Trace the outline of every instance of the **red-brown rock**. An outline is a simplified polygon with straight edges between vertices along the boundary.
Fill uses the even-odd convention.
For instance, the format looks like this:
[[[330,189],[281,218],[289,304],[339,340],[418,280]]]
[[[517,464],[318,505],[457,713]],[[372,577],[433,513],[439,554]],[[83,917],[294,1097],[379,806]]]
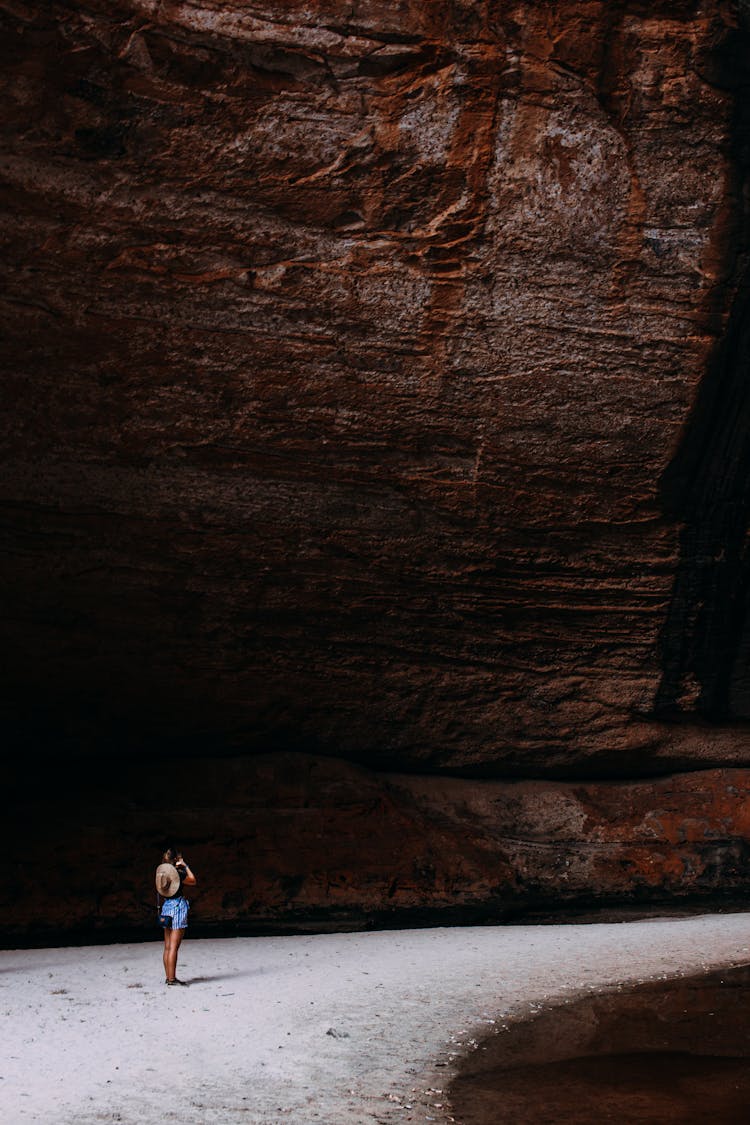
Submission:
[[[658,488],[728,315],[742,247],[736,144],[737,16],[723,3],[383,4],[175,4],[3,3],[9,284],[6,290],[4,522],[11,535],[11,713],[22,731],[32,717],[77,748],[183,739],[243,748],[306,747],[386,765],[516,772],[634,771],[692,761],[748,761],[747,731],[677,726],[653,718],[665,670],[659,645],[678,568],[679,517],[664,513]],[[676,654],[662,709],[695,709],[701,675]],[[690,605],[673,628],[690,631]],[[747,714],[741,683],[734,718]]]
[[[214,792],[207,820],[184,794],[180,808],[210,868],[242,841],[275,849],[288,775],[314,787],[306,753],[342,760],[314,813],[290,815],[296,842],[253,869],[252,889],[202,890],[207,919],[284,919],[311,913],[476,907],[553,898],[676,893],[735,885],[736,844],[719,844],[726,774],[706,767],[750,766],[750,394],[748,38],[744,8],[718,0],[387,3],[107,0],[0,0],[5,176],[0,219],[8,276],[2,299],[4,644],[11,658],[2,683],[3,729],[14,757],[139,761],[269,753],[268,815],[243,811],[217,843],[216,818],[227,797]],[[661,826],[644,828],[649,786],[502,789],[501,814],[481,812],[498,782],[394,781],[357,773],[347,760],[387,771],[497,778],[632,778],[700,768],[704,773],[653,783]],[[71,895],[65,926],[137,917],[140,873],[123,893],[121,860],[111,891]],[[514,852],[512,817],[526,817],[523,793],[543,795],[532,850]],[[576,851],[565,870],[555,868],[557,817],[574,802]],[[82,816],[81,855],[110,847],[105,810]],[[142,867],[161,827],[131,787]],[[305,836],[307,823],[330,827],[340,851],[327,867]],[[440,813],[430,786],[445,785],[448,808],[470,791],[469,814]],[[698,792],[707,803],[707,845],[689,836]],[[62,832],[75,882],[74,818]],[[63,780],[57,806],[69,817],[70,784]],[[745,831],[733,804],[731,840]],[[356,776],[373,806],[355,802]],[[297,845],[312,864],[294,872]],[[35,922],[19,900],[18,927]]]
[[[153,874],[166,835],[176,836],[200,882],[192,897],[191,927],[199,932],[291,928],[353,927],[510,918],[530,909],[540,911],[633,904],[641,906],[748,894],[750,887],[750,770],[718,770],[641,782],[484,781],[379,774],[343,762],[296,754],[217,761],[198,760],[175,772],[173,765],[123,766],[116,779],[79,778],[79,791],[60,808],[55,783],[15,809],[26,829],[12,850],[9,882],[0,909],[2,939],[37,940],[68,931],[113,936],[128,929],[154,932],[156,909]]]

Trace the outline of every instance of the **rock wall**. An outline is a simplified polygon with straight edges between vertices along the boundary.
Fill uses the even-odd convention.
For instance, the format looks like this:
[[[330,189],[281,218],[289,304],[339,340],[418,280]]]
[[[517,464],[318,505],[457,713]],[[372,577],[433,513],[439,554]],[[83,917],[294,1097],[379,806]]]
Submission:
[[[130,763],[108,779],[89,769],[60,807],[58,778],[49,777],[18,802],[15,818],[25,827],[3,851],[7,874],[0,897],[1,937],[6,944],[28,939],[44,945],[64,934],[111,937],[131,932],[155,935],[156,906],[152,875],[166,837],[177,836],[199,883],[190,893],[192,933],[361,927],[508,920],[528,912],[630,907],[745,899],[750,891],[750,770],[715,770],[639,782],[494,781],[384,774],[332,759],[278,754],[247,759],[195,760],[176,771],[172,763]]]
[[[11,659],[3,685],[3,724],[12,753],[59,760],[262,753],[314,753],[387,771],[497,778],[632,778],[700,768],[711,801],[719,767],[750,765],[748,520],[750,516],[750,390],[747,292],[748,43],[744,5],[719,1],[555,0],[245,4],[235,0],[0,0],[5,174],[0,221],[10,279],[1,297],[4,330],[1,498],[7,604],[1,627]]]

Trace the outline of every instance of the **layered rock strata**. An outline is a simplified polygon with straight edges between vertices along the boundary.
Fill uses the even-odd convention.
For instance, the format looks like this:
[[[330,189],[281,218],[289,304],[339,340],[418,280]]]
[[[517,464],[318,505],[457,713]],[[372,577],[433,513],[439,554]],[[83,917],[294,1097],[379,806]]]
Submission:
[[[205,816],[185,793],[179,816],[209,869],[250,844],[265,857],[248,884],[201,892],[206,918],[253,922],[340,911],[353,917],[498,904],[652,894],[741,886],[744,774],[709,767],[750,767],[748,205],[748,45],[746,5],[711,0],[387,3],[104,0],[0,0],[4,133],[1,229],[5,247],[1,517],[4,573],[2,720],[11,755],[55,759],[176,759],[270,753],[272,784],[244,764],[269,813],[214,790]],[[62,772],[55,808],[73,892],[61,926],[136,919],[141,883],[117,861],[119,895],[105,889],[115,830],[147,869],[160,824],[140,785],[113,789],[93,812]],[[315,791],[313,761],[289,750],[340,759],[310,806],[284,812],[290,775]],[[20,856],[12,927],[38,925],[33,912]],[[91,858],[95,899],[77,881],[72,808],[81,820],[81,854]],[[566,868],[557,867],[558,818],[575,820]],[[691,769],[696,775],[613,787],[591,778],[635,779]],[[538,805],[528,839],[512,826]],[[217,833],[225,803],[242,822]],[[294,848],[278,841],[276,822],[293,826]],[[306,834],[317,823],[326,856],[325,864]],[[351,761],[390,775],[358,773]]]
[[[166,834],[177,835],[200,884],[191,894],[193,932],[450,923],[463,920],[508,920],[526,912],[682,902],[746,896],[750,890],[750,770],[718,770],[638,782],[483,781],[381,774],[335,760],[299,755],[275,756],[193,762],[176,772],[172,765],[121,766],[115,779],[79,778],[78,794],[60,808],[55,781],[21,800],[15,811],[26,830],[5,855],[9,876],[0,906],[2,940],[45,942],[64,932],[115,937],[128,930],[157,933],[153,873]]]
[[[743,547],[747,516],[742,439],[725,444],[738,403],[720,395],[701,470],[728,482],[665,498],[664,479],[728,318],[744,255],[740,98],[748,77],[738,10],[721,3],[603,3],[288,3],[2,2],[7,254],[3,519],[13,546],[9,577],[13,606],[2,622],[13,654],[7,706],[14,723],[77,748],[193,741],[204,747],[309,748],[385,766],[531,774],[636,771],[748,760],[747,730],[675,725],[674,717],[746,720]],[[698,504],[698,527],[682,545],[690,574],[725,550],[729,563],[705,582],[732,590],[708,596],[690,575],[672,597],[680,565],[680,524]],[[711,618],[690,641],[700,603]],[[730,517],[710,514],[715,494]],[[722,685],[707,682],[720,662]]]

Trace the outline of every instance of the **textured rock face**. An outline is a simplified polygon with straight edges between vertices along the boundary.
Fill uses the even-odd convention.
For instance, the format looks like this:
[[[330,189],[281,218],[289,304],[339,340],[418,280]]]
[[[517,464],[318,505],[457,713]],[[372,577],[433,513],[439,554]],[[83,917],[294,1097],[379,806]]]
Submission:
[[[750,394],[747,292],[748,43],[740,7],[713,0],[691,2],[297,3],[0,0],[6,129],[2,229],[11,276],[4,292],[2,516],[8,601],[1,625],[12,660],[3,684],[4,725],[15,745],[56,754],[188,754],[310,751],[383,769],[529,778],[629,777],[697,767],[750,765],[748,518],[750,514]],[[479,859],[463,884],[444,846],[438,883],[467,904],[497,894]],[[634,893],[643,874],[617,864],[606,873],[587,867],[590,893]],[[442,832],[413,783],[410,833]],[[669,815],[691,822],[691,780],[677,781]],[[502,892],[536,885],[503,858]],[[416,881],[411,904],[435,905],[435,893]],[[376,876],[372,910],[383,910],[389,888]],[[702,774],[710,802],[723,774]],[[334,798],[319,802],[335,834]],[[281,884],[267,873],[268,911]],[[210,817],[195,839],[214,840]]]
[[[14,701],[25,729],[31,709],[76,744],[165,737],[260,748],[305,746],[385,764],[541,773],[569,769],[632,772],[658,762],[745,760],[737,733],[662,724],[653,713],[700,712],[701,677],[722,649],[725,713],[747,717],[747,690],[724,619],[700,658],[679,655],[695,614],[695,579],[669,625],[676,639],[659,649],[679,564],[680,496],[666,513],[659,487],[729,314],[743,247],[735,104],[744,79],[732,6],[707,3],[384,4],[81,3],[4,4],[5,104],[10,110],[6,235],[14,274],[4,304],[10,338],[4,500],[12,537]],[[734,526],[699,530],[697,552],[719,553],[732,535],[735,571],[745,535]]]
[[[221,761],[196,760],[177,774],[171,764],[131,765],[105,784],[93,774],[81,779],[61,810],[56,782],[20,801],[17,811],[27,830],[4,854],[8,874],[0,899],[0,931],[5,941],[74,931],[112,935],[129,928],[154,930],[156,909],[153,874],[165,833],[180,831],[185,853],[200,882],[192,897],[192,929],[393,925],[513,918],[523,911],[631,904],[644,905],[727,895],[741,898],[750,891],[750,770],[718,770],[641,782],[483,781],[381,774],[335,760],[279,754]]]

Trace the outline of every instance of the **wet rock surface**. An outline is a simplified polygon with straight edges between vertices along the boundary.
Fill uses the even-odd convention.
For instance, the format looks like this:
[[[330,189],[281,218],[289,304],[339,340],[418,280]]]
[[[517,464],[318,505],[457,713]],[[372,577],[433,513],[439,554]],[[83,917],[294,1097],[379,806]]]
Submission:
[[[462,1125],[538,1125],[547,1122],[593,1125],[608,1120],[656,1125],[701,1125],[708,1121],[729,1125],[745,1120],[750,1096],[750,969],[737,967],[701,977],[653,983],[555,1007],[526,1022],[502,1025],[495,1036],[478,1047],[451,1088],[451,1111]]]

